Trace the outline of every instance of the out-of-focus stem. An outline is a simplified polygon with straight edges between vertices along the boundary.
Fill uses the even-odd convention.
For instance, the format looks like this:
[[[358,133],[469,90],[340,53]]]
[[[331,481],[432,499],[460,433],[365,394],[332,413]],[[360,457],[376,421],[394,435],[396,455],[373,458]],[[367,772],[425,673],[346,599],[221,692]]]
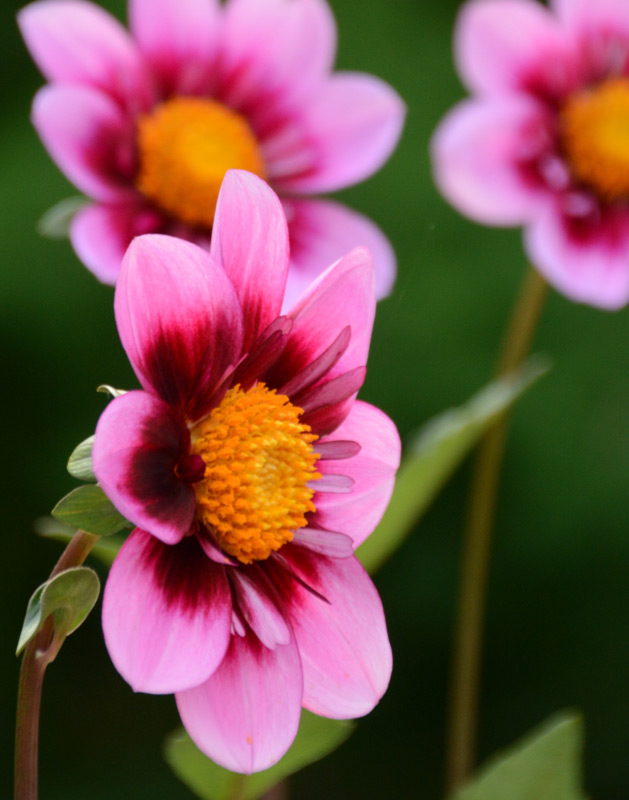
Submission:
[[[463,547],[460,596],[454,644],[447,749],[447,787],[451,791],[459,787],[468,777],[474,765],[485,605],[493,524],[500,473],[508,424],[508,415],[503,415],[491,428],[480,443],[473,471]],[[498,376],[506,375],[517,368],[529,351],[547,291],[547,285],[534,269],[529,268],[512,313],[502,344],[496,372]]]
[[[18,692],[15,755],[15,783],[14,794],[15,800],[37,800],[38,792],[38,738],[42,688],[44,673],[47,666],[55,657],[62,642],[55,641],[53,621],[49,618],[41,629],[25,648],[21,665]],[[50,578],[71,567],[80,566],[99,537],[79,530],[65,549],[51,573]]]

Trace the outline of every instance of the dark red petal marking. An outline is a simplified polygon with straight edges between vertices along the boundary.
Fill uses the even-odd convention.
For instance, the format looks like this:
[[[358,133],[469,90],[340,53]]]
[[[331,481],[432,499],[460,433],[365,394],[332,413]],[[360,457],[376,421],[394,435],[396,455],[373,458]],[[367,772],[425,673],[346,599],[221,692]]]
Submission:
[[[258,339],[249,353],[237,367],[231,381],[232,385],[239,383],[246,391],[262,375],[275,364],[282,354],[287,343],[289,334],[293,325],[293,320],[283,315],[271,323]]]
[[[359,453],[361,449],[361,445],[357,442],[349,440],[337,440],[335,441],[317,441],[313,448],[320,456],[320,460],[334,460],[345,459],[353,457]]]
[[[291,560],[299,562],[301,575],[296,572],[292,565],[279,553],[274,553],[264,564],[264,569],[280,598],[282,605],[293,601],[294,588],[293,582],[297,583],[308,592],[329,605],[327,598],[316,590],[310,583],[316,583],[318,572],[315,558],[325,558],[321,556],[313,556],[306,548],[302,548],[291,545],[285,545],[282,549],[291,548],[291,553],[295,551],[299,554]]]
[[[146,546],[145,553],[146,561],[152,565],[155,584],[159,587],[168,605],[176,606],[183,611],[193,614],[198,607],[210,607],[217,603],[223,603],[227,587],[225,570],[206,556],[195,536],[188,536],[176,545],[166,545],[152,536]]]
[[[205,463],[199,454],[188,454],[179,460],[175,468],[175,473],[178,478],[186,483],[195,483],[199,481],[204,477],[205,471]]]
[[[203,524],[198,524],[195,531],[199,542],[206,556],[215,562],[221,564],[228,566],[239,566],[240,562],[222,551],[207,528]]]
[[[364,382],[366,374],[366,367],[357,367],[352,370],[328,381],[320,384],[291,399],[294,405],[301,407],[306,415],[320,408],[331,406],[346,400],[358,391]]]
[[[324,376],[338,361],[347,348],[351,338],[351,329],[348,325],[341,332],[330,346],[313,361],[300,372],[295,375],[285,384],[278,389],[279,392],[292,398]]]
[[[310,426],[313,432],[320,436],[324,436],[331,433],[346,419],[354,404],[355,400],[353,395],[346,400],[331,406],[326,406],[303,416],[301,422]],[[316,451],[316,441],[313,446]]]

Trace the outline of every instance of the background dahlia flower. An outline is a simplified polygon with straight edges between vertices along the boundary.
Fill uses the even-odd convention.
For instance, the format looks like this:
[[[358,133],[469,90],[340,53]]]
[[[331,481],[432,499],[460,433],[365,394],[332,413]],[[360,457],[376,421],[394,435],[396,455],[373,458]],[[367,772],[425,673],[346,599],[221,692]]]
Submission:
[[[104,594],[103,623],[107,647],[117,669],[136,691],[175,693],[182,721],[199,748],[224,767],[245,773],[268,768],[284,754],[296,734],[302,705],[317,714],[340,719],[369,713],[385,691],[391,673],[391,654],[382,607],[375,587],[353,553],[378,523],[389,499],[401,451],[397,431],[387,415],[354,397],[363,381],[375,309],[374,273],[368,251],[357,248],[326,271],[285,316],[280,315],[289,260],[287,225],[278,198],[258,177],[230,170],[219,197],[210,253],[176,238],[150,234],[134,240],[124,259],[115,294],[115,313],[121,340],[143,389],[122,394],[110,403],[98,422],[93,452],[94,468],[100,484],[122,514],[137,526],[121,549],[111,569]]]
[[[78,256],[103,283],[115,283],[126,248],[135,234],[165,232],[206,246],[213,227],[218,191],[227,168],[242,168],[262,176],[281,196],[290,228],[292,267],[286,298],[296,298],[322,268],[358,245],[368,245],[374,258],[378,297],[389,293],[395,276],[395,258],[388,240],[370,220],[336,202],[304,199],[310,194],[341,189],[367,178],[388,158],[400,137],[405,107],[396,92],[380,79],[362,73],[332,72],[337,34],[331,11],[324,0],[208,0],[129,0],[130,33],[103,9],[83,0],[45,0],[29,5],[19,13],[19,25],[30,52],[50,84],[37,92],[32,109],[32,121],[53,159],[69,179],[94,202],[75,214],[69,234]]]
[[[549,9],[532,0],[475,0],[462,7],[455,32],[455,57],[461,79],[474,96],[452,109],[436,131],[432,145],[435,178],[441,191],[456,208],[477,221],[493,225],[525,225],[524,246],[531,261],[551,284],[571,299],[610,309],[621,307],[629,301],[629,3],[624,0],[551,0]]]

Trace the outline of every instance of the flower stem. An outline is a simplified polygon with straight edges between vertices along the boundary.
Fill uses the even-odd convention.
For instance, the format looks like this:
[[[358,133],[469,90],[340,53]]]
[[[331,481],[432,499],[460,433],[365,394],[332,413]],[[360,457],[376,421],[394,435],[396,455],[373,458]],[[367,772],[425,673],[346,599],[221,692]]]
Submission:
[[[49,618],[25,648],[21,665],[18,690],[15,755],[15,800],[37,800],[38,792],[38,739],[41,698],[44,673],[47,665],[53,661],[62,642],[55,640],[53,621]],[[82,531],[77,531],[57,562],[50,576],[52,578],[69,567],[80,566],[99,537]]]
[[[507,416],[503,415],[486,434],[479,446],[472,476],[470,496],[465,530],[461,572],[461,585],[453,654],[447,750],[447,787],[451,791],[459,787],[469,776],[474,764],[485,603],[494,516],[499,479],[508,424]],[[546,283],[533,268],[529,268],[512,313],[503,341],[495,373],[501,377],[516,369],[529,351],[547,291]]]

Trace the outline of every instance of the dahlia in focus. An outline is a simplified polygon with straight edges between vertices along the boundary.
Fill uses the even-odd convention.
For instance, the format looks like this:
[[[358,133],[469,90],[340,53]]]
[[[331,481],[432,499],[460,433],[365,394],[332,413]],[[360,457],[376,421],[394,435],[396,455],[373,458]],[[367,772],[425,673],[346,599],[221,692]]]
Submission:
[[[461,212],[482,223],[504,226],[525,225],[524,244],[528,257],[546,279],[569,298],[610,310],[624,306],[629,301],[629,3],[624,0],[551,0],[549,9],[532,0],[473,0],[462,7],[455,33],[455,55],[460,77],[473,95],[448,113],[434,135],[432,150],[435,179],[444,196]]]
[[[218,201],[210,253],[188,242],[161,235],[140,236],[132,243],[123,261],[115,296],[115,313],[121,340],[143,389],[114,398],[98,422],[93,452],[94,471],[101,486],[120,512],[137,526],[118,554],[109,575],[102,604],[106,645],[117,669],[136,691],[175,694],[182,721],[199,748],[223,767],[247,773],[268,768],[286,752],[296,733],[302,706],[325,717],[346,718],[368,714],[388,687],[392,661],[382,606],[375,588],[353,551],[374,530],[390,498],[401,450],[395,425],[378,409],[355,398],[364,378],[375,308],[374,271],[367,250],[357,248],[328,269],[285,315],[281,315],[289,258],[287,226],[279,199],[258,177],[238,171],[228,171]]]
[[[332,72],[336,46],[335,22],[325,0],[155,0],[129,0],[130,33],[103,9],[84,0],[42,0],[24,8],[17,19],[32,56],[50,84],[37,92],[31,117],[39,135],[62,172],[94,202],[75,214],[69,236],[79,257],[102,282],[115,284],[124,252],[134,236],[151,232],[171,234],[208,247],[220,185],[228,167],[248,170],[267,180],[282,198],[291,238],[292,267],[287,286],[287,302],[292,302],[323,268],[357,245],[368,245],[375,260],[378,297],[389,293],[395,276],[395,257],[387,238],[369,219],[333,201],[307,199],[308,195],[341,189],[367,178],[382,165],[395,147],[403,125],[404,105],[393,89],[378,78],[360,73]]]

